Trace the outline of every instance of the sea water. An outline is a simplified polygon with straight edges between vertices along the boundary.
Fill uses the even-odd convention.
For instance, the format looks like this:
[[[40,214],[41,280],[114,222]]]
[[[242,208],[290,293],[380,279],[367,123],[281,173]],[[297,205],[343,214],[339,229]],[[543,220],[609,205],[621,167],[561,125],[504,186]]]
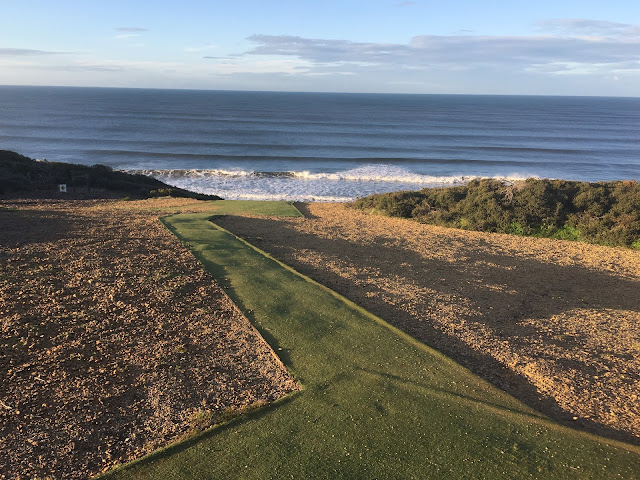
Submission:
[[[357,94],[38,87],[0,86],[0,149],[12,150],[33,158],[85,164],[104,164],[122,170],[147,174],[176,186],[233,199],[267,199],[344,201],[374,193],[461,184],[479,176],[509,180],[532,177],[595,181],[621,179],[640,179],[640,98],[521,96]]]

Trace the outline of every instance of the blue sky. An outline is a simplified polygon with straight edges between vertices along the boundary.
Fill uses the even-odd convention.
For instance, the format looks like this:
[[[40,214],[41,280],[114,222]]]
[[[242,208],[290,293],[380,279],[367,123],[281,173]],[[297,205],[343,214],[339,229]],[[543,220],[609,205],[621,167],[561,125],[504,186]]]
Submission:
[[[473,1],[469,0],[361,1],[266,0],[204,1],[58,1],[0,0],[0,85],[57,85],[212,89],[421,93],[533,94],[640,96],[640,0]]]

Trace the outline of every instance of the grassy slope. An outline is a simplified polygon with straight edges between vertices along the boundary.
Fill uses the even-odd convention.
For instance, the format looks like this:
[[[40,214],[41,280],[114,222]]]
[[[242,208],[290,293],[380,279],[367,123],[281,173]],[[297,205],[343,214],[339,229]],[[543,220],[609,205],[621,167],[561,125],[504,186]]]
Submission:
[[[207,220],[210,214],[174,215],[163,220],[178,237],[187,242],[203,264],[225,286],[230,295],[255,323],[305,389],[288,400],[238,419],[109,474],[109,478],[487,478],[638,478],[640,474],[640,449],[558,426],[480,379],[442,355],[416,341],[339,296],[268,257]]]

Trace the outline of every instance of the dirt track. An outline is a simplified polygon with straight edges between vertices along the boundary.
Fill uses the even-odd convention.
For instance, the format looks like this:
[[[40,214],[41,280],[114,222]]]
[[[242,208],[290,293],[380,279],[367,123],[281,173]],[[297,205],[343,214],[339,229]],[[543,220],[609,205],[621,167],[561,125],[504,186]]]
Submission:
[[[277,219],[225,217],[216,222],[361,305],[429,345],[449,355],[484,378],[562,423],[630,442],[640,442],[640,252],[571,242],[464,231],[423,225],[407,220],[367,215],[338,204],[309,204],[300,206],[307,219]]]
[[[205,427],[226,409],[274,400],[297,386],[263,339],[182,244],[161,225],[158,218],[164,208],[194,201],[168,199],[137,202],[87,201],[2,201],[0,205],[18,210],[0,209],[0,439],[0,478],[84,478],[169,443],[199,427]]]

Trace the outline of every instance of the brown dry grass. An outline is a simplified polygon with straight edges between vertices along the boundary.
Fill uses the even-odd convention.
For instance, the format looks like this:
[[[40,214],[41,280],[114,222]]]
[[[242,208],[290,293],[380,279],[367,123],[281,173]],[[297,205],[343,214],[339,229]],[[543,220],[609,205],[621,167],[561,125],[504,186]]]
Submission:
[[[464,231],[424,225],[408,220],[367,215],[338,204],[301,204],[307,219],[271,219],[228,217],[219,220],[220,224],[449,356],[496,385],[561,422],[618,439],[640,444],[640,256],[640,252],[571,242]]]
[[[84,478],[151,451],[187,434],[194,427],[205,427],[221,413],[257,402],[269,402],[298,387],[263,339],[182,244],[157,221],[163,209],[195,203],[191,200],[160,199],[135,202],[91,201],[2,201],[0,205],[18,210],[0,209],[0,422],[0,478]],[[207,208],[201,204],[183,206],[187,211]],[[208,418],[207,424],[194,423],[194,418]]]

